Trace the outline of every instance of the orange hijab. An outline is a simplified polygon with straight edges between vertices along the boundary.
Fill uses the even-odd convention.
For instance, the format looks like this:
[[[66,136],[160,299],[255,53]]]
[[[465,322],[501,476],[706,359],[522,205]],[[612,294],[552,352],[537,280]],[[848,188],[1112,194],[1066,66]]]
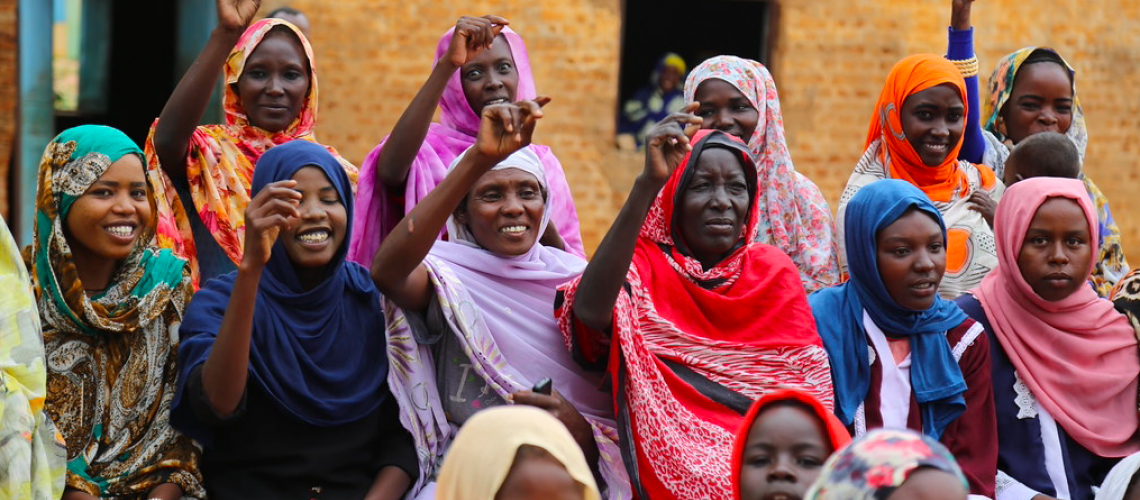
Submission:
[[[868,148],[877,140],[882,139],[882,146],[879,150],[879,161],[889,172],[891,177],[907,181],[920,189],[934,202],[950,202],[957,198],[969,196],[969,183],[967,174],[960,169],[957,158],[963,142],[962,136],[939,166],[926,166],[904,134],[900,115],[905,99],[918,92],[943,84],[952,84],[957,90],[963,102],[965,117],[968,110],[968,102],[964,78],[954,64],[940,56],[932,54],[918,54],[904,58],[894,66],[886,80],[871,120],[864,149]],[[978,168],[983,177],[993,177],[992,171],[985,168]]]

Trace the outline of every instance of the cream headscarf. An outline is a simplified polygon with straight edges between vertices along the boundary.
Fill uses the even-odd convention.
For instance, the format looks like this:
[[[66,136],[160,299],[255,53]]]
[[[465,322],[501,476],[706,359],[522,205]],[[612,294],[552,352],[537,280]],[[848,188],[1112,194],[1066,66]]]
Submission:
[[[519,446],[528,445],[543,449],[564,465],[571,476],[585,488],[584,500],[600,500],[600,495],[591,471],[579,447],[563,424],[548,412],[534,407],[509,405],[482,410],[464,424],[447,453],[440,472],[436,493],[436,500],[493,500],[511,469]]]

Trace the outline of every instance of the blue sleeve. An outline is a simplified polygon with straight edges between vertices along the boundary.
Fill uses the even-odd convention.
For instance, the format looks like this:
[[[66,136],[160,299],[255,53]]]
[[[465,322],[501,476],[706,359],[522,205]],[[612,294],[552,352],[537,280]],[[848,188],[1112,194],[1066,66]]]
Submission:
[[[979,76],[975,75],[964,79],[967,91],[968,109],[963,145],[957,158],[974,163],[980,163],[984,156],[986,144],[981,127],[980,119]],[[950,60],[967,60],[974,57],[973,29],[959,31],[949,28],[949,43],[946,58]]]

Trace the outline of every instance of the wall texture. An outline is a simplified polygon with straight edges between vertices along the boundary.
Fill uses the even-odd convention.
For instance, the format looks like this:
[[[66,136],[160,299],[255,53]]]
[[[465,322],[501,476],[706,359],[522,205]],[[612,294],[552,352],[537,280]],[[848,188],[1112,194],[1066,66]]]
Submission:
[[[588,249],[597,246],[642,164],[638,155],[616,153],[612,147],[619,72],[622,0],[529,0],[504,9],[501,2],[474,0],[459,8],[449,1],[383,2],[372,0],[265,0],[265,11],[287,3],[309,13],[322,87],[319,135],[357,163],[386,134],[429,73],[438,37],[462,14],[496,13],[507,17],[528,43],[539,91],[554,97],[535,140],[552,146],[565,166],[576,200]],[[774,0],[778,11],[773,71],[780,90],[791,149],[797,169],[816,181],[834,204],[859,155],[872,108],[889,68],[903,56],[918,52],[944,53],[950,4],[948,0]],[[978,49],[985,81],[998,57],[1027,44],[1048,45],[1060,50],[1078,70],[1078,82],[1091,136],[1086,168],[1110,198],[1135,262],[1140,263],[1140,227],[1140,201],[1129,196],[1140,184],[1133,157],[1140,149],[1140,102],[1133,94],[1140,90],[1140,0],[1058,1],[1028,3],[1011,0],[982,0],[973,7]]]
[[[7,219],[8,213],[8,192],[9,166],[14,153],[17,134],[17,118],[19,86],[17,69],[18,55],[18,27],[17,8],[18,0],[0,0],[0,214]]]

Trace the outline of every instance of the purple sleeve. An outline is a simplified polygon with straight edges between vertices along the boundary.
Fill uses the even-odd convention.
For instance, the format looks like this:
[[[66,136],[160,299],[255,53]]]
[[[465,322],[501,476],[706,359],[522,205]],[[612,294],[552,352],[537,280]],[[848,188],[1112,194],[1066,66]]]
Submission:
[[[979,76],[975,75],[964,79],[967,91],[968,109],[963,145],[957,158],[977,164],[982,161],[985,151],[986,143],[982,132],[980,120]],[[973,29],[959,31],[949,28],[949,43],[946,58],[950,60],[967,60],[974,57]]]

